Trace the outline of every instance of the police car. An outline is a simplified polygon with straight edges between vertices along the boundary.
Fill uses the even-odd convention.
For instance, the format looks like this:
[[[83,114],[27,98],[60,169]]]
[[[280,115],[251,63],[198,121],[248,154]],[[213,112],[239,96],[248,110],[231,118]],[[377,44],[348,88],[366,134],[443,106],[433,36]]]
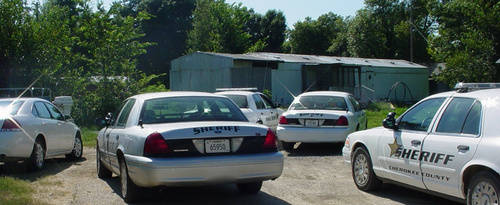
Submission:
[[[97,173],[99,178],[110,177],[114,172],[120,176],[122,196],[127,203],[139,199],[143,187],[170,186],[186,186],[227,183],[235,183],[242,193],[255,194],[261,189],[262,181],[276,179],[281,175],[283,168],[283,156],[277,149],[276,136],[270,129],[263,125],[249,122],[235,104],[227,97],[207,93],[195,92],[166,92],[136,95],[124,101],[115,119],[110,113],[103,122],[105,126],[98,134],[97,153]]]
[[[456,85],[457,91],[446,92],[430,96],[417,103],[395,120],[395,113],[390,113],[384,121],[382,127],[375,128],[354,133],[348,136],[343,149],[343,156],[345,161],[351,164],[353,180],[358,188],[366,191],[375,189],[383,182],[390,182],[403,185],[456,200],[465,201],[469,204],[498,204],[500,189],[500,159],[499,155],[500,143],[500,130],[498,122],[500,115],[500,88],[500,84],[471,84],[461,83]]]
[[[234,101],[245,115],[249,121],[265,125],[269,127],[274,131],[278,125],[278,118],[282,111],[264,94],[259,92],[255,92],[258,88],[219,88],[215,91],[221,91],[214,94],[216,94],[225,96],[229,98]]]

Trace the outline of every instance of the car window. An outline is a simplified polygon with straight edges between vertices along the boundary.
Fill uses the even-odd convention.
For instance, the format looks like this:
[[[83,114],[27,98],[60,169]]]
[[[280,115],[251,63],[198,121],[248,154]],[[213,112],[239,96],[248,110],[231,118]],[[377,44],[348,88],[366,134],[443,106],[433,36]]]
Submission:
[[[468,114],[465,121],[462,129],[462,133],[467,134],[479,135],[479,131],[481,119],[481,103],[477,100],[473,105]]]
[[[56,107],[51,104],[47,103],[44,103],[47,107],[53,119],[62,120],[64,120],[64,117]]]
[[[434,99],[429,99],[420,103],[404,114],[398,123],[399,128],[404,130],[427,131],[432,120],[437,111],[445,100],[445,98],[432,98]]]
[[[267,109],[272,109],[274,108],[274,104],[272,102],[266,95],[260,94],[261,99],[262,98],[265,105]]]
[[[16,115],[22,105],[23,105],[24,101],[17,101],[13,103],[11,102],[13,101],[0,101],[0,113],[4,113],[2,112],[8,113],[11,115]]]
[[[461,133],[466,118],[468,114],[470,109],[475,101],[474,99],[468,98],[454,98],[449,104],[443,114],[441,118],[437,127],[436,132],[453,133]]]
[[[147,100],[144,103],[141,114],[141,119],[143,124],[167,123],[176,122],[207,121],[248,121],[237,106],[230,100],[226,98],[214,97],[170,97],[168,98],[162,98]]]
[[[115,126],[119,127],[123,127],[126,125],[128,117],[130,114],[132,108],[135,102],[135,99],[131,99],[126,102],[117,119]]]
[[[347,109],[347,105],[344,97],[334,96],[303,96],[298,99],[299,100],[294,101],[290,107],[290,110],[305,110],[309,109],[318,110],[345,110]]]
[[[51,117],[50,113],[46,106],[45,107],[44,103],[40,102],[35,102],[34,107],[35,108],[37,112],[37,116],[41,118],[43,118],[50,119]]]
[[[223,95],[229,98],[238,105],[239,108],[248,108],[248,105],[247,96],[243,95]]]
[[[357,112],[361,110],[361,107],[359,103],[354,97],[350,96],[348,96],[349,101],[350,101],[354,108],[354,111]]]
[[[262,99],[258,94],[256,94],[252,95],[252,96],[255,102],[257,110],[258,109],[266,109],[266,107]]]

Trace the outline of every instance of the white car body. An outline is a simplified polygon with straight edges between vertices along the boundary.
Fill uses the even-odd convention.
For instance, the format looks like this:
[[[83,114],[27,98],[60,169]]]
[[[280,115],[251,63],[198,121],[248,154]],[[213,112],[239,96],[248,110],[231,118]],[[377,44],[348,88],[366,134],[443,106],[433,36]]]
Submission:
[[[298,142],[311,143],[334,142],[344,142],[348,134],[360,130],[366,129],[367,124],[367,120],[365,112],[358,104],[354,105],[352,100],[355,100],[353,96],[348,93],[343,92],[325,91],[316,91],[312,92],[307,92],[297,96],[290,106],[288,110],[279,117],[284,118],[287,123],[283,124],[280,119],[280,123],[277,130],[278,139],[283,142],[292,143]],[[337,110],[315,109],[310,108],[297,110],[292,109],[293,105],[300,102],[301,98],[310,96],[329,97],[336,97],[343,98],[346,106],[344,110]],[[347,125],[336,125],[336,121],[342,116],[347,118]],[[310,126],[306,125],[307,121],[313,121],[314,125]]]
[[[269,127],[274,131],[275,131],[278,124],[278,116],[282,113],[280,109],[275,107],[270,99],[263,94],[259,92],[241,91],[226,91],[222,92],[213,93],[216,94],[226,96],[235,101],[234,96],[245,96],[241,98],[246,100],[246,102],[234,102],[237,104],[248,119],[251,122],[257,123],[265,125]]]
[[[256,148],[260,149],[259,139],[266,140],[270,130],[265,126],[247,122],[240,110],[229,98],[223,96],[199,92],[166,92],[162,93],[154,93],[132,96],[125,101],[124,108],[117,117],[116,123],[100,130],[98,137],[98,160],[108,169],[115,173],[120,174],[120,160],[124,160],[128,170],[128,175],[133,183],[141,187],[170,186],[185,186],[209,184],[254,182],[275,179],[280,176],[283,168],[283,155],[274,148],[270,151],[256,152],[247,151]],[[233,113],[241,116],[242,121],[195,121],[179,122],[141,123],[146,121],[141,114],[150,100],[183,98],[188,97],[195,99],[221,99],[227,101],[237,113]],[[165,156],[146,156],[145,145],[149,135],[161,133],[161,139],[165,140],[171,152]],[[207,153],[209,148],[205,147],[206,143],[217,139],[226,140],[230,143],[231,151],[224,154],[213,154]],[[128,116],[122,117],[124,110],[131,103]],[[125,119],[122,126],[118,125],[121,118]],[[252,140],[256,140],[257,147],[253,147]],[[187,111],[187,115],[195,112]]]
[[[500,117],[500,89],[490,89],[462,93],[453,91],[432,95],[422,100],[410,108],[395,121],[399,124],[407,119],[419,119],[416,117],[412,117],[413,113],[425,112],[430,113],[428,117],[422,121],[420,125],[407,123],[403,122],[403,128],[393,129],[379,127],[355,133],[349,135],[343,148],[344,161],[350,164],[355,150],[362,147],[368,151],[374,174],[383,181],[393,182],[438,195],[460,200],[467,199],[467,190],[472,178],[481,171],[486,171],[498,177],[500,172],[500,159],[497,154],[500,147],[500,130],[497,121]],[[451,118],[454,109],[458,116],[464,115],[463,123],[454,120],[462,118]],[[442,99],[442,104],[436,103],[434,107],[436,111],[434,115],[423,109],[432,110],[430,106],[434,102],[440,102]],[[462,102],[472,103],[469,109],[455,106]],[[453,126],[462,131],[451,131]],[[454,108],[464,109],[458,111]],[[468,116],[479,116],[474,118]]]
[[[39,139],[44,149],[43,158],[47,158],[62,155],[66,155],[71,153],[75,146],[76,138],[80,138],[80,130],[74,123],[66,119],[56,107],[48,101],[38,98],[9,98],[5,99],[0,99],[0,126],[2,126],[0,130],[0,161],[6,162],[24,160],[30,158],[34,149],[34,144]],[[81,156],[81,139],[78,139],[78,146]],[[9,104],[9,106],[1,106],[3,105]]]

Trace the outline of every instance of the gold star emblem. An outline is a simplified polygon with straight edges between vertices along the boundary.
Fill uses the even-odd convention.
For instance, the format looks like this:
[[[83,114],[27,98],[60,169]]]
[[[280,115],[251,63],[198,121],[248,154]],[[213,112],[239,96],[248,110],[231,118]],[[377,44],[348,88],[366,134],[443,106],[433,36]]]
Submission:
[[[396,153],[400,146],[401,145],[397,144],[396,140],[394,137],[394,142],[392,144],[388,144],[390,148],[390,156],[392,156]]]

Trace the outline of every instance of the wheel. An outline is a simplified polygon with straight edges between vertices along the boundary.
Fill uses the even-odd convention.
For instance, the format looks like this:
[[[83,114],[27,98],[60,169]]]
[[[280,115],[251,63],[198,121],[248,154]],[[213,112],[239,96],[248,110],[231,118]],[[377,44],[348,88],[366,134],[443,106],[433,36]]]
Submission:
[[[467,188],[467,205],[488,204],[499,204],[499,198],[498,194],[500,193],[500,182],[497,176],[489,172],[485,171],[481,171],[473,176]]]
[[[98,147],[96,147],[96,158],[97,164],[96,162],[97,172],[98,178],[102,179],[109,178],[112,176],[112,172],[106,168],[103,164],[101,160],[101,155]]]
[[[355,183],[358,189],[365,191],[369,191],[377,189],[381,185],[381,181],[377,178],[373,171],[372,163],[369,155],[365,148],[359,146],[354,152],[351,164],[352,164],[352,176]]]
[[[288,142],[280,141],[281,144],[283,149],[284,150],[288,152],[292,152],[294,148],[295,143],[291,142]]]
[[[73,160],[76,160],[81,159],[83,152],[83,144],[79,133],[75,137],[74,145],[71,153],[67,155],[66,154],[66,158]]]
[[[257,194],[260,190],[262,186],[262,181],[258,181],[260,182],[241,183],[238,183],[237,186],[238,189],[241,193],[246,194]]]
[[[30,157],[26,162],[29,170],[33,171],[40,170],[44,167],[45,151],[45,149],[40,139],[38,137],[34,144],[33,149],[33,150]]]
[[[128,170],[125,162],[124,159],[119,159],[120,161],[120,173],[121,191],[122,197],[126,203],[131,203],[137,201],[139,198],[139,193],[140,187],[139,187],[133,183],[135,182],[132,181],[128,175]]]

